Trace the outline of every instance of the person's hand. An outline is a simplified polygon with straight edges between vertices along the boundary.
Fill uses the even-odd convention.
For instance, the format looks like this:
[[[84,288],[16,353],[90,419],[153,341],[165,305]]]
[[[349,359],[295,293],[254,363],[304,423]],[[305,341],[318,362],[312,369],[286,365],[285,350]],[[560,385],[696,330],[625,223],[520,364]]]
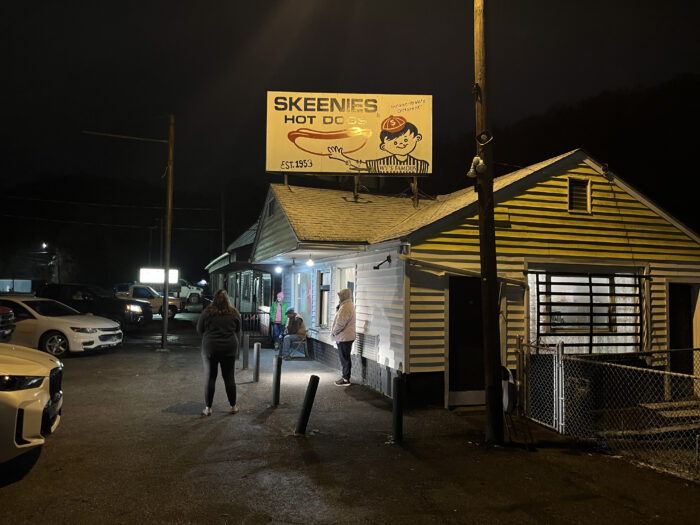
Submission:
[[[343,153],[343,148],[339,146],[329,146],[328,148],[329,154],[330,152],[329,158],[342,161],[348,163],[346,156]]]

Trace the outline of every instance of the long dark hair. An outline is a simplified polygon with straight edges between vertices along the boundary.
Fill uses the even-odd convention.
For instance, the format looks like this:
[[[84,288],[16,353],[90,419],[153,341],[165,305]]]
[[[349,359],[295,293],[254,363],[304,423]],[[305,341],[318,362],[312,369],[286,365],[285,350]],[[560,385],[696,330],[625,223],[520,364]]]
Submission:
[[[228,314],[238,316],[240,315],[237,309],[232,306],[226,291],[223,289],[219,289],[216,293],[211,304],[205,309],[212,314]]]

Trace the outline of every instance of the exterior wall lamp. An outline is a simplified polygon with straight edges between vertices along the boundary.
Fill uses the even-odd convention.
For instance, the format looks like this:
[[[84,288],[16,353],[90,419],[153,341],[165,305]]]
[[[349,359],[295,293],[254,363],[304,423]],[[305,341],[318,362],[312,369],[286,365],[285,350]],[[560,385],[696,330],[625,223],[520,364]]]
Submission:
[[[374,266],[373,269],[377,270],[379,269],[381,265],[387,262],[391,263],[391,257],[392,256],[388,255],[385,260]]]

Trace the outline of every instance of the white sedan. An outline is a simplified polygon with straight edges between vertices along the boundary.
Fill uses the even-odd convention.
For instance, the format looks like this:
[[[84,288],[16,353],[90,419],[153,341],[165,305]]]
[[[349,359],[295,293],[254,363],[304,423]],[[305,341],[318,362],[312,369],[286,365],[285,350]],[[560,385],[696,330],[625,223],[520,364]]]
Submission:
[[[63,400],[63,394],[61,388],[63,365],[57,358],[35,350],[9,344],[0,343],[0,464],[44,444],[45,438],[54,432],[59,425]]]
[[[101,317],[83,314],[59,302],[49,299],[27,296],[0,296],[0,305],[12,309],[15,315],[15,329],[9,342],[16,345],[20,345],[38,349],[59,357],[71,352],[79,352],[121,345],[123,334],[117,322]]]

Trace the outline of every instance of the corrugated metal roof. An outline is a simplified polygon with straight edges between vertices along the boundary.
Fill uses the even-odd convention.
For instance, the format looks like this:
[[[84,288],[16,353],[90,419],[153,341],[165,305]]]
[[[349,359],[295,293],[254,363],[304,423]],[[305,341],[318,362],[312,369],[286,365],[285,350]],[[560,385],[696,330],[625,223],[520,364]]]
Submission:
[[[227,247],[227,251],[230,252],[235,250],[243,246],[252,245],[254,241],[258,225],[258,221],[257,221],[252,225],[243,233],[237,238]]]
[[[388,196],[360,194],[358,202],[354,201],[352,193],[345,191],[272,184],[271,189],[284,211],[291,225],[300,241],[323,241],[376,243],[402,237],[477,202],[477,194],[472,186],[449,194],[437,196],[435,200],[420,200],[418,208],[414,207],[412,199]],[[578,149],[499,177],[494,180],[494,193],[582,150]]]

